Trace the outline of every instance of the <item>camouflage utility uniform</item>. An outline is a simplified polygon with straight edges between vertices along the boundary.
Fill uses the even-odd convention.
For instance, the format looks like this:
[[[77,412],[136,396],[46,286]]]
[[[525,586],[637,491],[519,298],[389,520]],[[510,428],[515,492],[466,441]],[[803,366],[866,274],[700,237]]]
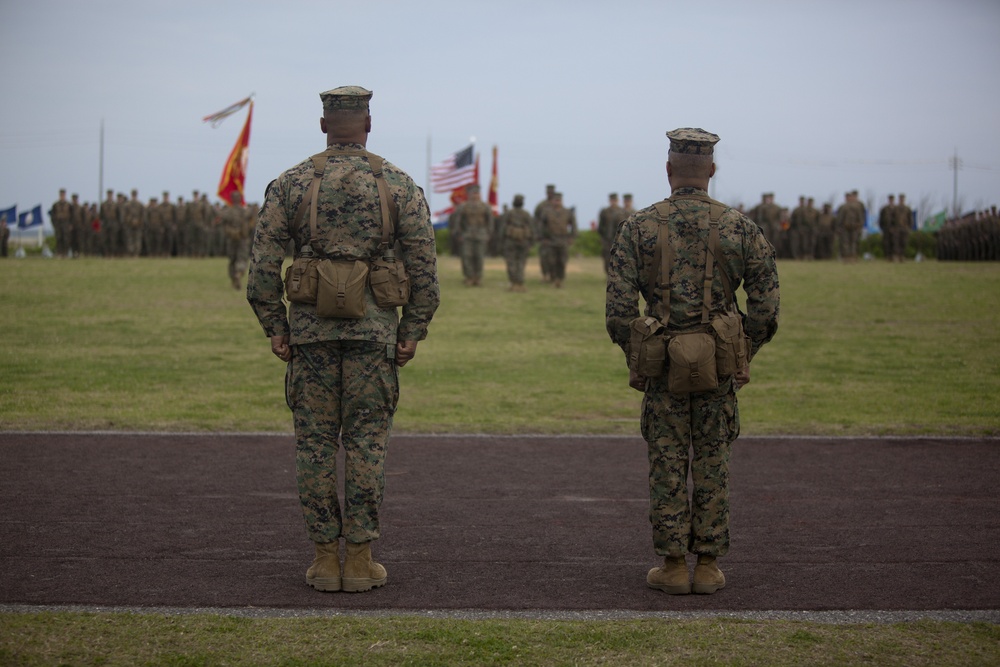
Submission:
[[[298,254],[305,245],[336,259],[366,259],[375,256],[383,232],[376,178],[360,144],[330,145],[318,197],[318,238],[311,240],[308,210],[298,225],[294,222],[299,208],[306,205],[314,171],[310,158],[287,170],[269,185],[259,214],[251,255],[247,296],[267,336],[290,335],[292,354],[286,373],[286,398],[294,419],[298,487],[308,534],[315,544],[336,542],[342,535],[349,543],[364,544],[380,537],[379,508],[383,498],[385,456],[398,396],[398,379],[395,352],[397,341],[417,341],[426,338],[428,325],[439,303],[434,236],[425,195],[405,172],[385,161],[383,175],[398,212],[395,239],[411,282],[411,296],[400,317],[396,308],[378,308],[370,290],[365,289],[366,315],[359,319],[319,318],[314,305],[291,303],[286,314],[281,269],[290,238]],[[338,500],[336,456],[341,443],[346,453],[344,513]]]
[[[649,449],[650,477],[650,517],[656,554],[675,557],[689,552],[720,557],[729,549],[728,467],[731,444],[739,434],[739,414],[731,377],[724,380],[716,390],[687,394],[668,393],[665,376],[647,380],[640,427]],[[758,225],[729,207],[720,220],[721,255],[712,288],[712,314],[721,313],[727,304],[720,272],[726,272],[734,291],[742,283],[747,296],[746,332],[752,343],[751,356],[773,337],[777,326],[779,291],[773,248],[765,239]],[[628,354],[631,321],[639,316],[638,298],[644,298],[647,314],[659,314],[663,295],[649,283],[660,222],[654,206],[639,211],[624,223],[612,252],[606,303],[607,329],[612,339]],[[669,282],[671,288],[669,330],[678,331],[697,328],[701,321],[710,200],[704,191],[681,187],[670,197],[678,209],[666,222],[676,254]],[[692,471],[696,492],[689,505],[687,487],[688,450],[693,445]]]
[[[455,229],[461,241],[461,259],[463,274],[467,285],[480,285],[483,277],[484,262],[493,226],[493,212],[489,204],[475,197],[463,203],[455,210]],[[478,185],[469,189],[478,193]]]
[[[534,222],[531,214],[523,209],[523,196],[519,195],[514,197],[513,207],[502,215],[501,227],[504,235],[502,250],[512,291],[524,291],[525,269],[527,258],[534,240]]]

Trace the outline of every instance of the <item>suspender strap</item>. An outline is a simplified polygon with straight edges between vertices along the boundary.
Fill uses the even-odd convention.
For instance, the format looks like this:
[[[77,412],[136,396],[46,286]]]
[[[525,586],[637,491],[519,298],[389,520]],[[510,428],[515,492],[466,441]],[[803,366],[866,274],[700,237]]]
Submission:
[[[314,166],[314,174],[310,189],[310,243],[318,239],[317,213],[318,205],[318,191],[323,177],[328,156],[325,154],[318,154],[312,158]],[[318,251],[318,247],[313,250]]]
[[[715,256],[711,249],[719,245],[719,227],[717,221],[710,221],[710,238],[708,247],[706,249],[706,265],[704,281],[703,306],[702,313],[702,325],[708,325],[710,318],[710,312],[712,301],[712,286],[714,275],[714,264]]]
[[[664,326],[668,326],[671,291],[670,286],[670,273],[673,263],[675,249],[670,240],[670,234],[667,222],[670,215],[676,211],[686,220],[684,212],[669,199],[654,205],[660,222],[653,261],[649,269],[646,283],[652,290],[654,285],[658,286],[661,294],[661,309],[660,318]],[[708,225],[709,237],[706,246],[703,291],[702,324],[709,325],[712,305],[712,288],[715,271],[715,263],[721,255],[719,220],[726,211],[725,207],[705,197],[694,197],[711,205]],[[727,300],[727,309],[733,300],[733,295],[728,275],[723,268],[719,270]],[[656,280],[656,270],[659,269],[659,279]]]
[[[390,245],[394,227],[392,219],[390,215],[390,205],[395,205],[389,194],[382,170],[383,160],[380,156],[368,153],[367,157],[374,174],[378,191],[382,221],[382,241],[380,247],[384,248]]]
[[[379,156],[366,151],[329,149],[312,157],[314,171],[307,201],[302,203],[296,213],[295,224],[296,229],[300,226],[307,204],[310,210],[310,241],[318,239],[318,194],[328,158],[332,156],[354,156],[365,157],[368,161],[375,177],[379,200],[382,224],[382,236],[380,248],[386,247],[391,243],[395,228],[395,223],[398,219],[398,210],[389,193],[383,170],[384,159]]]

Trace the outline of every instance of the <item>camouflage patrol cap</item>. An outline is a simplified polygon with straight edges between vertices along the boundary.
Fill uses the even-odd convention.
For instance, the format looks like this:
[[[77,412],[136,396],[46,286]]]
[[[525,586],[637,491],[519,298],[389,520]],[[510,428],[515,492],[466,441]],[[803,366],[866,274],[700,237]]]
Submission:
[[[634,196],[630,193],[625,193],[623,196],[624,199],[632,199],[633,197]]]
[[[520,194],[516,194],[513,199],[513,202],[514,206],[518,206],[523,205],[524,201],[524,196]]]
[[[367,109],[373,92],[358,86],[344,86],[320,93],[320,96],[325,112],[347,109]]]
[[[712,155],[714,151],[714,145],[720,140],[720,136],[707,132],[700,128],[679,128],[665,133],[670,140],[670,150],[679,153],[701,155]]]

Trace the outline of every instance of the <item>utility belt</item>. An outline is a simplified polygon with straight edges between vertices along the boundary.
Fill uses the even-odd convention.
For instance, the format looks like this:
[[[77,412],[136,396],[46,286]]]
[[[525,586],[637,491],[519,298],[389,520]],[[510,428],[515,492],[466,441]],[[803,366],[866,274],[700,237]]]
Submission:
[[[667,377],[668,392],[682,394],[715,389],[749,362],[750,342],[745,333],[741,316],[735,304],[728,278],[724,272],[720,272],[727,299],[727,306],[723,313],[710,317],[715,257],[722,254],[719,239],[719,221],[726,207],[705,198],[710,205],[709,240],[706,245],[705,271],[701,326],[683,331],[669,330],[666,324],[669,318],[670,286],[670,272],[673,262],[674,245],[669,241],[669,228],[666,223],[670,215],[683,212],[669,199],[656,206],[660,222],[654,260],[647,283],[651,289],[657,284],[662,294],[662,319],[648,315],[636,318],[630,322],[628,364],[631,371],[647,378]]]
[[[370,290],[377,305],[382,308],[392,308],[405,305],[409,301],[410,285],[403,263],[389,251],[380,258],[372,260],[319,257],[306,253],[294,259],[291,265],[286,269],[285,280],[286,296],[289,302],[316,305],[317,316],[329,318],[362,318],[366,316],[366,289]]]
[[[685,331],[670,331],[656,318],[649,316],[636,318],[630,323],[629,368],[639,375],[649,378],[666,377],[669,393],[691,393],[714,389],[748,363],[750,343],[743,330],[742,317],[734,310],[712,318],[708,327]]]
[[[347,318],[358,319],[366,316],[366,289],[370,289],[377,305],[382,308],[392,308],[407,305],[410,295],[410,283],[403,262],[395,257],[392,240],[398,213],[388,191],[382,171],[383,158],[365,151],[348,151],[332,149],[312,157],[314,173],[309,196],[310,201],[300,206],[296,219],[296,225],[300,224],[307,204],[310,208],[310,239],[318,239],[317,224],[318,193],[328,157],[332,155],[349,155],[365,157],[371,166],[377,184],[382,222],[382,239],[374,259],[331,258],[322,253],[316,254],[310,244],[305,245],[285,272],[285,292],[289,302],[315,305],[318,316],[328,318]]]

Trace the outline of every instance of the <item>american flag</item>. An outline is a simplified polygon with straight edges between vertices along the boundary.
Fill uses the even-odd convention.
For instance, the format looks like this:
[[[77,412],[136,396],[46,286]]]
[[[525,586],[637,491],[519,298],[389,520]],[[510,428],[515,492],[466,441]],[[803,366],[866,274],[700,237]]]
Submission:
[[[476,175],[474,153],[474,143],[453,154],[431,168],[431,179],[434,193],[451,192],[459,187],[476,182]]]

